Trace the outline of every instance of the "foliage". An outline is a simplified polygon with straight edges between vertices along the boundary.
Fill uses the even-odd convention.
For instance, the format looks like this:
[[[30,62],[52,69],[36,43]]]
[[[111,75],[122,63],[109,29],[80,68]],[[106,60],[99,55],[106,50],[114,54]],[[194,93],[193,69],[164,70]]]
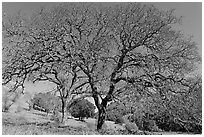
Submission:
[[[59,112],[60,111],[58,111],[55,109],[52,114],[50,118],[50,120],[54,121],[56,127],[58,127],[61,121],[60,118],[61,120],[61,116]]]
[[[81,100],[80,100],[77,102],[70,108],[70,112],[73,117],[78,118],[80,119],[78,120],[83,120],[86,116],[86,118],[93,117],[94,117],[95,107],[92,103],[85,99]]]
[[[143,116],[146,112],[146,114],[151,115],[151,120],[156,120],[155,122],[161,129],[169,131],[169,130],[176,131],[184,131],[198,132],[195,127],[193,131],[193,127],[188,126],[191,125],[196,125],[197,129],[201,129],[202,112],[201,103],[202,101],[201,96],[202,92],[201,87],[201,78],[197,77],[192,77],[194,78],[188,78],[185,83],[188,88],[187,89],[183,89],[183,85],[177,86],[178,90],[182,88],[181,92],[174,92],[168,89],[163,89],[164,94],[162,98],[161,97],[160,93],[156,92],[147,92],[139,94],[130,94],[133,96],[129,96],[126,100],[123,95],[124,100],[129,107],[134,106],[135,108],[135,112],[137,117],[143,113]],[[133,93],[134,93],[138,93],[134,90]],[[161,120],[157,121],[159,117]],[[132,92],[128,91],[128,92],[132,93]],[[132,106],[131,104],[132,101]],[[139,108],[137,107],[140,106]]]
[[[156,123],[158,126],[160,128],[165,131],[179,131],[186,132],[186,131],[183,126],[178,123],[174,122],[173,117],[169,114],[166,112],[163,113],[159,115],[155,118]]]
[[[107,129],[103,129],[99,131],[100,135],[128,135],[128,133],[123,130],[117,130]]]
[[[107,112],[107,118],[105,119],[112,121],[113,121],[117,124],[119,124],[123,122],[121,118],[122,118],[122,116],[120,112],[115,110],[114,112],[114,110],[112,111]]]
[[[122,118],[123,115],[127,114],[127,111],[125,107],[122,103],[117,102],[113,102],[109,104],[107,108],[107,115],[106,119],[112,121],[113,121],[117,124],[118,123],[123,123]]]
[[[49,92],[45,93],[41,93],[35,94],[35,95],[32,100],[33,104],[43,108],[45,109],[47,113],[57,111],[55,110],[60,111],[61,101],[60,103],[59,98],[53,95]]]
[[[155,124],[157,123],[153,120],[147,119],[149,120],[146,119],[144,120],[143,129],[147,131],[158,132],[163,131]]]
[[[3,87],[2,96],[2,111],[4,112],[8,112],[10,107],[15,103],[16,103],[19,98],[21,93],[19,91],[13,92],[8,89],[5,87]]]
[[[150,118],[149,115],[151,114],[145,113],[145,112],[142,106],[139,105],[139,103],[135,102],[133,107],[130,102],[125,102],[121,103],[117,102],[114,102],[110,104],[107,109],[107,119],[113,121],[117,123],[124,123],[124,121],[123,116],[127,114],[133,113],[134,114],[130,117],[129,118],[129,122],[131,122],[136,124],[140,130],[153,131],[161,131],[157,126],[154,120],[153,121],[153,117]]]
[[[20,115],[17,117],[13,116],[13,114],[9,116],[6,112],[2,118],[2,134],[5,135],[37,135],[35,134],[40,135],[82,135],[86,134],[91,135],[128,135],[129,133],[123,130],[116,130],[108,129],[104,129],[99,132],[94,131],[86,128],[76,127],[66,126],[62,128],[63,127],[60,127],[52,126],[52,122],[44,123],[40,123],[40,119],[39,121],[35,121],[38,123],[30,123],[29,117],[28,116],[26,120],[24,116],[25,115]],[[142,132],[139,134],[156,134],[154,133]],[[168,134],[172,134],[170,131]],[[14,119],[16,120],[11,120]],[[158,133],[161,134],[163,133]]]
[[[165,131],[170,131],[179,132],[177,131],[183,132],[187,132],[202,133],[202,125],[188,121],[180,121],[176,120],[176,118],[167,112],[165,112],[161,114],[154,118],[159,128]]]
[[[155,113],[155,117],[156,121],[160,127],[167,128],[163,130],[181,131],[200,132],[202,131],[198,129],[201,129],[202,125],[201,126],[202,120],[202,114],[201,101],[202,103],[201,95],[202,93],[201,80],[199,77],[189,78],[187,83],[189,87],[189,89],[183,92],[176,94],[171,94],[169,93],[165,95],[167,99],[161,100],[157,99],[158,102],[152,102],[153,106],[154,106],[152,112],[157,111],[157,113]],[[192,126],[196,125],[197,129]],[[159,125],[164,125],[162,126]]]
[[[63,24],[61,19],[65,16],[68,15],[69,11],[65,11],[67,7],[61,8],[59,5],[58,8],[54,7],[49,10],[42,9],[41,12],[37,11],[28,18],[26,19],[22,13],[20,12],[13,16],[4,16],[3,26],[4,42],[3,51],[5,51],[3,55],[3,71],[5,72],[3,75],[3,84],[7,84],[11,81],[16,81],[16,87],[24,87],[24,82],[28,80],[33,82],[40,81],[47,81],[51,82],[56,85],[58,91],[61,99],[61,110],[63,115],[62,120],[67,107],[66,106],[69,102],[76,95],[72,95],[73,92],[77,92],[79,94],[77,87],[84,83],[84,81],[78,81],[78,75],[76,75],[77,70],[76,66],[72,62],[69,51],[63,47],[67,45],[64,39],[66,37],[66,33],[62,27],[56,24]],[[77,82],[77,85],[74,83]]]

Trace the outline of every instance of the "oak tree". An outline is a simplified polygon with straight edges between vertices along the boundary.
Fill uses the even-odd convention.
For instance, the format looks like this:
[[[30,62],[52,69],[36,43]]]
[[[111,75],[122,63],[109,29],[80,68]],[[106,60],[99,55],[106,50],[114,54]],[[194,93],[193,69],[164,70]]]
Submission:
[[[131,94],[130,89],[135,89],[135,92],[148,94],[154,92],[159,93],[161,98],[166,98],[165,93],[170,92],[177,93],[186,91],[190,88],[186,85],[185,75],[191,72],[195,69],[196,64],[200,59],[197,49],[196,43],[189,38],[187,38],[179,31],[173,29],[173,25],[179,24],[181,19],[173,15],[173,10],[167,11],[161,11],[151,5],[146,5],[138,3],[129,3],[107,6],[98,6],[91,3],[80,4],[70,3],[62,3],[48,12],[43,10],[32,16],[30,21],[26,21],[21,18],[14,19],[14,21],[3,22],[3,36],[8,44],[4,44],[3,51],[5,54],[3,57],[3,82],[7,83],[12,80],[16,80],[17,86],[23,86],[25,80],[29,77],[33,76],[34,81],[47,80],[54,82],[57,86],[63,99],[67,99],[71,94],[88,92],[93,96],[98,112],[97,130],[101,129],[106,117],[106,110],[108,102],[112,101],[121,93]]]
[[[3,42],[4,40],[3,49],[3,84],[7,84],[11,81],[15,81],[15,85],[13,91],[19,87],[24,87],[25,81],[29,80],[34,82],[43,81],[47,81],[55,84],[60,96],[62,107],[62,122],[63,122],[67,107],[76,96],[81,93],[80,87],[86,84],[86,81],[79,81],[80,77],[82,77],[75,74],[79,71],[73,61],[70,55],[70,51],[68,43],[66,42],[67,34],[70,31],[65,29],[70,25],[66,24],[66,20],[61,20],[66,16],[68,12],[65,8],[60,9],[60,7],[53,7],[52,9],[48,10],[43,9],[34,13],[29,19],[25,19],[20,12],[17,15],[5,17],[3,21]]]
[[[122,4],[100,10],[100,8],[95,11],[98,18],[93,20],[97,21],[96,25],[100,25],[100,29],[95,29],[96,33],[91,35],[91,38],[86,38],[90,41],[87,46],[87,50],[84,50],[85,48],[80,49],[81,52],[79,56],[81,60],[79,65],[83,72],[87,75],[92,92],[94,100],[99,112],[97,129],[101,129],[105,119],[107,103],[113,100],[115,95],[125,91],[128,88],[136,89],[137,92],[150,92],[154,91],[160,94],[161,98],[165,98],[165,92],[174,92],[176,93],[186,91],[185,79],[185,75],[191,72],[195,69],[195,63],[200,61],[200,59],[197,48],[196,43],[189,38],[187,38],[179,31],[174,30],[172,26],[180,23],[181,19],[173,15],[173,10],[167,11],[160,11],[152,5],[145,5],[134,3],[127,4]],[[175,88],[182,84],[183,88]]]

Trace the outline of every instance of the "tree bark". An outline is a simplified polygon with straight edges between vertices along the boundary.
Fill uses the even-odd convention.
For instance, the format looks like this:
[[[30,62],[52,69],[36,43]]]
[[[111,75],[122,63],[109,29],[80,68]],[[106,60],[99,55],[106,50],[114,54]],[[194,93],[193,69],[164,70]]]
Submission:
[[[61,98],[62,106],[61,111],[62,109],[62,114],[61,123],[65,122],[64,121],[65,115],[65,111],[66,107],[65,109],[66,103],[66,102],[64,98]]]
[[[107,104],[103,103],[102,104],[103,100],[101,97],[102,101],[101,103],[100,104],[99,94],[98,96],[97,88],[92,85],[94,84],[91,84],[92,92],[93,93],[92,96],[94,99],[95,104],[98,110],[98,114],[97,127],[97,131],[100,131],[101,130],[103,125],[105,121],[106,113],[106,105]]]
[[[95,104],[98,110],[98,114],[97,127],[97,131],[99,131],[103,128],[102,127],[105,122],[106,115],[106,111],[107,103],[112,100],[112,97],[111,96],[114,89],[114,87],[112,84],[110,87],[109,93],[107,94],[105,98],[101,98],[102,101],[100,103],[99,96],[97,90],[97,88],[92,85],[94,84],[91,84],[92,92],[93,93],[92,96],[94,99]]]
[[[102,104],[98,105],[100,106],[98,109],[99,114],[98,115],[97,127],[97,131],[101,130],[104,123],[105,123],[106,113],[106,106],[103,106]]]

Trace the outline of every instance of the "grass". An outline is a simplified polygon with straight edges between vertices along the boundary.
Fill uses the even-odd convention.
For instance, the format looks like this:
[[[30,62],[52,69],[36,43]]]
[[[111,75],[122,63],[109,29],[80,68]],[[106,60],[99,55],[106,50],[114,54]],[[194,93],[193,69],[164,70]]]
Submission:
[[[33,124],[29,125],[30,124],[20,125],[15,125],[9,124],[5,125],[5,123],[2,127],[3,131],[2,132],[3,135],[65,135],[69,134],[70,135],[89,135],[98,134],[98,133],[93,131],[89,131],[86,129],[79,128],[75,127],[69,127],[71,126],[61,128],[53,126],[38,126]]]
[[[73,135],[92,135],[101,134],[94,130],[88,129],[90,128],[85,128],[84,126],[76,125],[74,127],[69,125],[68,126],[58,127],[54,121],[50,121],[49,118],[46,117],[39,113],[42,113],[40,112],[35,112],[37,111],[32,112],[28,112],[24,111],[26,112],[14,113],[2,113],[2,134],[5,135],[68,135],[66,134]]]
[[[5,135],[126,135],[128,134],[125,130],[120,127],[120,125],[114,124],[110,121],[106,121],[106,128],[98,132],[95,129],[95,124],[96,120],[94,119],[86,119],[85,122],[78,121],[74,119],[69,119],[68,123],[64,126],[60,126],[55,123],[55,122],[50,120],[46,115],[40,114],[43,112],[35,112],[37,111],[32,112],[24,111],[25,112],[15,113],[2,113],[2,134]],[[161,134],[171,135],[173,134],[177,134],[179,133],[175,133],[165,132]],[[145,134],[152,134],[157,135],[162,133],[157,133],[149,132]],[[145,133],[141,133],[139,134],[143,134]]]
[[[38,112],[34,111],[35,112],[30,112],[10,113],[2,113],[2,134],[5,135],[68,135],[66,134],[73,135],[84,135],[98,134],[97,132],[80,127],[73,127],[69,126],[63,127],[58,127],[54,122],[49,120],[50,119],[40,114],[42,112]]]
[[[115,130],[107,129],[102,130],[99,132],[93,130],[85,129],[87,128],[75,127],[68,126],[64,127],[56,127],[52,125],[43,126],[39,126],[35,124],[32,124],[28,123],[23,125],[17,124],[6,124],[4,123],[2,127],[3,131],[2,132],[3,135],[123,135],[128,133],[121,130],[119,131]]]
[[[2,130],[3,128],[2,134],[5,135],[128,135],[128,133],[123,130],[118,130],[104,129],[99,132],[85,128],[81,127],[73,127],[69,126],[63,127],[57,127],[53,125],[53,123],[48,124],[43,126],[41,125],[39,126],[38,124],[34,123],[17,124],[11,123],[3,123]]]

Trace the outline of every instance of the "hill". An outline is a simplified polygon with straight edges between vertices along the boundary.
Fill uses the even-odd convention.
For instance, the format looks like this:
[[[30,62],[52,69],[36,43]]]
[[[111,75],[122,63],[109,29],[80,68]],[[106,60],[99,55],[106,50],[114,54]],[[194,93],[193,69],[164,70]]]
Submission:
[[[3,134],[7,134],[11,135],[18,134],[99,134],[95,131],[96,119],[91,118],[87,119],[83,122],[76,119],[68,119],[65,125],[57,125],[54,121],[50,120],[50,116],[47,116],[46,113],[34,110],[30,111],[23,111],[15,113],[11,112],[7,113],[3,112],[2,115],[2,124],[3,124],[2,128]],[[124,128],[120,125],[114,124],[114,122],[108,121],[106,121],[106,129],[115,130],[121,130]],[[26,125],[27,126],[27,130],[32,130],[35,126],[35,130],[33,131],[28,132],[24,130]],[[65,131],[65,129],[70,129],[70,132]],[[42,129],[44,130],[42,132],[41,128]],[[84,133],[81,132],[83,131]]]

